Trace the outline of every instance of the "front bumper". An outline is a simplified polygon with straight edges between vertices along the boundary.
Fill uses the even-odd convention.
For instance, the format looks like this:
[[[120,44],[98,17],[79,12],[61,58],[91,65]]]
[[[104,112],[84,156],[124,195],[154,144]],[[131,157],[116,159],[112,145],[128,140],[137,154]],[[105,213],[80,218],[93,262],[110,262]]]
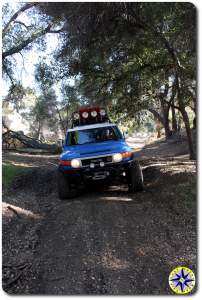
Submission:
[[[113,163],[106,165],[108,166],[101,167],[97,167],[93,168],[87,167],[78,169],[66,168],[66,170],[63,166],[59,166],[59,170],[65,174],[70,182],[70,183],[74,183],[79,184],[91,181],[106,180],[112,182],[122,181],[122,182],[126,181],[126,177],[127,171],[130,167],[134,159],[130,159],[132,160],[123,161],[119,163]]]

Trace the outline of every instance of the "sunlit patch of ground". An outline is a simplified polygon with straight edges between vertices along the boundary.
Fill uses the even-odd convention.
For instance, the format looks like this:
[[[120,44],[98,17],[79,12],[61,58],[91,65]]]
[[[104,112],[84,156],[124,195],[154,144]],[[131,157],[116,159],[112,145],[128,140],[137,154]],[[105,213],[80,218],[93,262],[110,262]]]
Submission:
[[[107,197],[100,197],[99,200],[114,201],[123,201],[128,202],[129,201],[133,201],[133,199],[129,197],[118,197],[116,196],[112,197],[114,196],[109,197],[105,196]]]
[[[9,204],[10,203],[3,202],[2,205],[2,213],[3,217],[7,217],[9,218],[17,215],[18,216],[26,217],[34,219],[39,219],[42,217],[38,214],[36,214],[29,210],[13,205]]]
[[[23,275],[14,284],[7,286],[7,291],[15,293],[38,293],[36,282],[40,285],[39,293],[54,291],[67,292],[79,292],[103,294],[109,292],[116,294],[120,291],[133,294],[137,292],[148,293],[170,293],[167,278],[170,270],[180,264],[188,266],[195,270],[196,264],[196,162],[187,160],[187,156],[150,158],[147,151],[146,160],[141,161],[145,180],[145,188],[144,192],[131,195],[128,191],[127,185],[99,186],[92,186],[83,191],[76,199],[61,202],[57,195],[55,172],[58,156],[32,155],[7,153],[3,158],[12,162],[15,168],[32,169],[29,175],[19,176],[18,184],[4,194],[3,221],[3,264],[8,265],[16,265],[18,261],[28,263],[36,273]],[[13,274],[5,267],[4,282],[8,283]],[[37,258],[41,264],[38,272]],[[33,260],[33,252],[38,257]],[[168,148],[166,154],[170,153]]]
[[[112,253],[109,249],[102,255],[101,259],[103,267],[109,269],[116,271],[117,270],[123,270],[129,268],[130,264],[125,260],[118,258],[117,258],[115,253]]]
[[[33,167],[37,167],[46,166],[54,163],[57,164],[59,159],[59,155],[52,155],[36,154],[22,153],[6,151],[4,152],[3,153],[2,158],[4,162],[8,162],[13,164],[17,164],[21,165],[24,164],[27,166]]]

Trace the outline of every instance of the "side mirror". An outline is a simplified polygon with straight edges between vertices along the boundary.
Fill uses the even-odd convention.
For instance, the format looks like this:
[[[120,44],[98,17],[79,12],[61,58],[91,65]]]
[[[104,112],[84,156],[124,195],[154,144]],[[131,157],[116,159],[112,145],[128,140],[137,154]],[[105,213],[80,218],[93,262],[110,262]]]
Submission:
[[[127,139],[129,135],[128,136],[128,132],[124,132],[123,135],[125,139]]]
[[[64,148],[65,142],[64,138],[63,140],[62,138],[61,144],[62,148]]]

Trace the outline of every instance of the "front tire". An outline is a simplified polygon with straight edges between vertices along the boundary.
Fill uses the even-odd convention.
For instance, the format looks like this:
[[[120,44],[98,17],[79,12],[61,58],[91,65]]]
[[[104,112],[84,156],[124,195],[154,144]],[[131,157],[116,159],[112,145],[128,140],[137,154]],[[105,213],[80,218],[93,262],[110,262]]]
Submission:
[[[76,196],[77,193],[75,189],[72,189],[69,182],[67,177],[63,172],[59,171],[58,170],[57,179],[58,191],[58,195],[61,200],[70,199]]]
[[[134,161],[131,166],[128,172],[127,180],[128,180],[129,191],[133,193],[142,191],[144,187],[143,180],[143,175],[142,170],[138,161]]]

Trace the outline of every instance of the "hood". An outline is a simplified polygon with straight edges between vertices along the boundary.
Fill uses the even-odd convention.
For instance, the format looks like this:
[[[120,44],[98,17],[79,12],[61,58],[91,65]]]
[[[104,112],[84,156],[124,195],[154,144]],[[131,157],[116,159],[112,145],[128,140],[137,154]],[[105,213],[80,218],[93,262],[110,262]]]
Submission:
[[[131,151],[131,149],[126,143],[124,140],[120,140],[116,141],[110,141],[95,143],[73,146],[65,146],[64,149],[63,153],[61,154],[60,159],[65,160],[69,160],[75,158],[83,158],[93,156],[97,156],[101,155],[110,154],[127,151]]]

